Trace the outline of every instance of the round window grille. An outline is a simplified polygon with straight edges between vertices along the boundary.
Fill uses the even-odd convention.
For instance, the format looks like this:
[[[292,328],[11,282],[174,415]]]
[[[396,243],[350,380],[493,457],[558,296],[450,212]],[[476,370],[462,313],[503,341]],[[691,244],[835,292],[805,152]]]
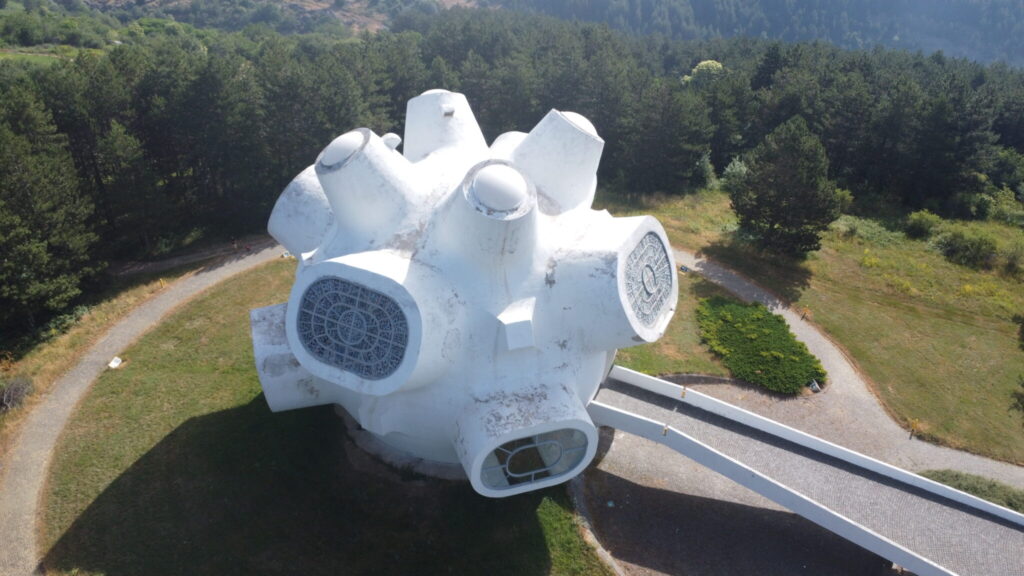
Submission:
[[[674,273],[666,249],[659,236],[652,232],[648,232],[628,256],[625,269],[625,280],[629,302],[635,314],[643,325],[651,327],[657,323],[671,294]]]
[[[397,370],[405,354],[409,332],[407,320],[398,303],[388,296],[355,283],[336,278],[327,277],[316,280],[306,290],[300,302],[298,317],[298,336],[305,349],[319,361],[371,380],[387,378]]]

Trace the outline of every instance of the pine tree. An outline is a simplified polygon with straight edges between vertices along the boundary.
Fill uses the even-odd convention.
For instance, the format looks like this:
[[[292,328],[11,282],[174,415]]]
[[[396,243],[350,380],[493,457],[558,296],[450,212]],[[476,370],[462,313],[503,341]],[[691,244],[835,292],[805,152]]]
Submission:
[[[67,307],[80,293],[80,283],[96,270],[97,264],[90,262],[90,250],[96,239],[87,223],[93,206],[78,190],[73,162],[66,150],[66,140],[56,132],[48,115],[39,103],[28,91],[16,88],[7,92],[5,101],[0,102],[0,256],[0,330],[8,333],[32,330],[44,316]]]
[[[828,162],[823,145],[810,131],[802,118],[794,117],[774,130],[753,151],[749,160],[747,173],[728,186],[733,208],[739,219],[740,229],[754,238],[764,248],[775,253],[798,256],[820,248],[820,234],[839,216],[839,202],[834,186],[828,179]]]

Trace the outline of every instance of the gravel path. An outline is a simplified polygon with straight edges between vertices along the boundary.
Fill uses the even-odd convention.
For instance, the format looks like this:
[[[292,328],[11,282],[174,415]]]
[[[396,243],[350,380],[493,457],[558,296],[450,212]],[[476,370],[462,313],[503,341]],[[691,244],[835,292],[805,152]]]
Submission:
[[[51,457],[59,436],[75,407],[94,381],[106,368],[107,363],[181,304],[221,281],[250,268],[278,257],[284,249],[271,242],[256,247],[254,253],[234,255],[211,264],[197,273],[176,282],[160,294],[141,305],[111,328],[103,338],[89,349],[75,367],[56,382],[48,394],[26,419],[0,471],[0,575],[23,576],[36,572],[38,563],[36,522],[41,518],[39,504]]]

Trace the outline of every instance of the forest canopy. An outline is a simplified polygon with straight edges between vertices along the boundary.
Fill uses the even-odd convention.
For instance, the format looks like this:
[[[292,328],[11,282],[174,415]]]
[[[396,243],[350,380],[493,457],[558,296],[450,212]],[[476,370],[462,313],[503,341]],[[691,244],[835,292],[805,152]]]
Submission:
[[[283,35],[257,24],[236,32],[198,29],[165,20],[140,20],[126,25],[89,13],[40,12],[58,30],[66,18],[94,20],[103,49],[83,49],[42,66],[13,60],[0,60],[0,136],[17,162],[48,167],[47,175],[0,171],[0,222],[23,222],[27,237],[41,226],[57,226],[62,240],[35,246],[23,261],[51,262],[39,270],[40,297],[28,300],[0,292],[0,331],[22,332],[68,305],[80,291],[99,282],[103,261],[160,256],[196,232],[229,236],[262,230],[278,193],[336,135],[361,125],[381,133],[402,128],[406,100],[436,86],[466,93],[489,141],[507,130],[528,130],[551,108],[576,111],[590,118],[607,143],[599,172],[602,186],[616,194],[682,194],[712,183],[734,159],[748,154],[778,127],[797,117],[826,151],[829,180],[852,192],[860,209],[927,210],[950,217],[985,218],[1002,202],[1018,205],[1024,195],[1024,73],[1009,66],[879,49],[852,52],[824,44],[785,44],[752,39],[685,41],[627,35],[597,24],[567,22],[541,16],[477,10],[447,10],[433,16],[422,11],[404,12],[389,31],[352,37],[335,32]],[[26,268],[9,265],[16,253],[5,243],[0,285],[15,286]],[[27,187],[47,188],[54,202],[24,203]],[[10,30],[11,11],[0,13],[4,41],[18,43]]]

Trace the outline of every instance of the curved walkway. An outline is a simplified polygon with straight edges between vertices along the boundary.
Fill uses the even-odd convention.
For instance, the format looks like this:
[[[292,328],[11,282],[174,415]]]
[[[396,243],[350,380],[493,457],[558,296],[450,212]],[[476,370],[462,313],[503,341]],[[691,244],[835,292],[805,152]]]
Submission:
[[[112,327],[101,340],[92,346],[72,369],[57,381],[47,395],[26,419],[0,470],[0,531],[4,541],[0,549],[0,574],[7,576],[25,576],[37,571],[38,561],[36,535],[36,523],[40,516],[39,504],[52,454],[60,434],[78,402],[88,390],[93,382],[106,368],[107,363],[160,321],[176,307],[210,287],[229,277],[280,256],[282,248],[269,241],[255,247],[252,253],[230,257],[211,264],[198,272],[171,285],[163,292],[141,305]]]
[[[700,386],[704,392],[817,436],[911,471],[948,468],[991,478],[1024,490],[1024,468],[957,450],[910,438],[909,433],[894,422],[871,391],[869,385],[843,352],[821,331],[773,295],[731,270],[683,250],[674,250],[676,262],[688,267],[746,301],[758,301],[784,318],[793,332],[822,363],[829,376],[829,385],[824,392],[810,397],[780,401],[777,397],[752,389],[712,385]]]

